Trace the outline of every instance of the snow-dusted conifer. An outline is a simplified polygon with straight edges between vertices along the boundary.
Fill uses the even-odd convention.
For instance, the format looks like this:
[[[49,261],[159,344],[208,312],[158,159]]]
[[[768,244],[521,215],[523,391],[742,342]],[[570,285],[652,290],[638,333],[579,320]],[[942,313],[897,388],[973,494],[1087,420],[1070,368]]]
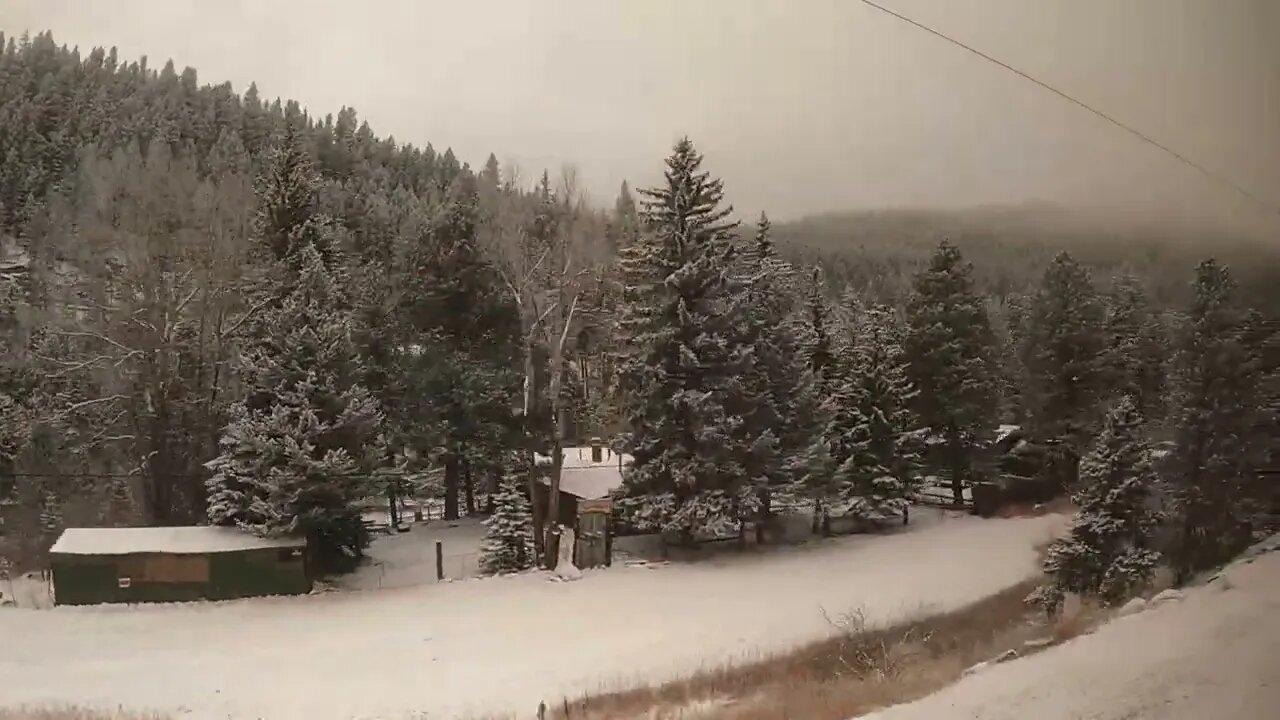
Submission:
[[[754,363],[754,348],[745,338],[741,294],[735,287],[733,223],[726,220],[732,208],[722,206],[722,182],[701,169],[702,158],[688,139],[682,139],[666,162],[665,185],[641,192],[646,232],[622,252],[624,287],[620,329],[626,341],[621,360],[621,381],[631,426],[630,448],[634,461],[625,476],[619,506],[635,525],[681,532],[719,534],[736,531],[742,519],[755,511],[758,503],[743,466],[752,451],[749,433],[741,432],[740,419],[755,411],[743,380]]]
[[[1109,390],[1116,396],[1127,394],[1131,396],[1138,410],[1148,422],[1159,421],[1165,417],[1169,404],[1166,396],[1168,363],[1166,358],[1167,332],[1156,312],[1152,308],[1145,289],[1139,280],[1130,273],[1117,279],[1107,298],[1106,328],[1107,336],[1106,360]]]
[[[792,490],[811,440],[817,406],[813,375],[806,368],[807,360],[794,323],[789,322],[796,303],[790,289],[794,273],[793,268],[777,256],[768,218],[762,212],[755,237],[742,254],[742,265],[746,340],[753,348],[753,367],[744,379],[753,413],[744,416],[740,428],[752,450],[744,463],[759,500],[758,537],[764,538],[764,525],[770,517],[774,495]]]
[[[1027,398],[1033,428],[1043,439],[1063,440],[1074,453],[1083,453],[1096,429],[1100,403],[1105,391],[1105,367],[1104,309],[1092,284],[1089,272],[1067,253],[1059,253],[1046,270],[1040,287],[1032,303],[1026,325],[1024,357],[1027,365],[1029,386]]]
[[[862,311],[849,351],[853,364],[851,376],[858,398],[862,427],[859,432],[864,440],[861,455],[853,459],[856,468],[855,485],[858,498],[849,511],[867,519],[880,520],[901,516],[905,508],[907,495],[918,469],[923,436],[911,408],[916,392],[907,376],[907,365],[902,343],[904,330],[894,310],[886,306],[872,305]]]
[[[915,278],[913,293],[907,307],[908,331],[904,342],[910,379],[916,390],[915,410],[922,423],[933,436],[943,441],[941,456],[930,458],[949,473],[955,502],[963,502],[963,484],[970,479],[977,451],[995,414],[997,398],[994,362],[995,340],[985,305],[974,289],[971,265],[964,261],[959,249],[944,241],[935,253],[928,267]]]
[[[238,369],[246,397],[231,407],[231,418],[221,440],[221,455],[207,464],[213,474],[208,483],[208,516],[214,524],[236,525],[264,536],[307,534],[321,563],[327,564],[358,556],[367,542],[357,503],[371,490],[368,475],[378,462],[377,430],[382,417],[375,400],[352,380],[361,374],[360,362],[352,342],[350,316],[340,299],[340,291],[318,251],[309,244],[296,250],[300,271],[291,291],[262,317],[255,337],[240,355]]]
[[[1073,498],[1079,508],[1067,536],[1054,542],[1049,548],[1043,567],[1050,581],[1032,597],[1049,610],[1056,611],[1067,592],[1096,597],[1108,604],[1118,604],[1148,584],[1160,556],[1152,547],[1152,536],[1159,518],[1152,506],[1152,489],[1155,479],[1150,448],[1144,438],[1142,419],[1132,399],[1126,396],[1119,400],[1105,418],[1104,425],[1091,450],[1081,461],[1081,488]]]
[[[485,521],[486,531],[480,560],[481,570],[487,574],[517,572],[532,567],[534,559],[531,516],[528,501],[522,490],[523,479],[514,474],[507,474],[500,479],[493,500],[494,511]]]
[[[874,306],[863,309],[854,325],[854,335],[841,350],[828,374],[829,393],[824,402],[825,424],[809,446],[802,485],[824,515],[846,515],[873,522],[882,522],[901,517],[906,507],[909,487],[916,470],[920,433],[909,406],[915,394],[906,375],[905,359],[901,345],[901,329],[891,308]]]
[[[1176,443],[1170,476],[1178,536],[1170,553],[1179,580],[1222,563],[1249,544],[1250,475],[1263,443],[1257,443],[1260,369],[1256,350],[1248,337],[1251,328],[1235,296],[1235,284],[1227,268],[1210,259],[1199,266],[1195,282],[1195,297],[1188,313],[1174,365],[1177,392]]]

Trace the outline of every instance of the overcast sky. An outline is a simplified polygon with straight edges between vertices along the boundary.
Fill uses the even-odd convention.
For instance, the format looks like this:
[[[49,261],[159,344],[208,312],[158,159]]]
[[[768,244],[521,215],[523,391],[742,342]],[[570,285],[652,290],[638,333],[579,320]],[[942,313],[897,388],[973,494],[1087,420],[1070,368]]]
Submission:
[[[255,79],[264,96],[296,98],[317,116],[353,105],[378,133],[454,152],[477,167],[491,152],[532,172],[573,162],[594,198],[610,203],[622,178],[652,183],[673,140],[687,132],[699,146],[740,211],[787,217],[818,211],[890,206],[963,205],[1041,200],[1150,207],[1228,208],[1239,218],[1243,202],[1167,156],[1008,72],[853,0],[372,0],[333,2],[226,0],[0,0],[0,28],[11,33],[48,29],[67,44],[117,46],[124,57],[146,54],[156,69],[168,58],[196,68],[203,83],[230,80],[238,91]],[[1280,0],[879,0],[1105,110],[1280,206]]]

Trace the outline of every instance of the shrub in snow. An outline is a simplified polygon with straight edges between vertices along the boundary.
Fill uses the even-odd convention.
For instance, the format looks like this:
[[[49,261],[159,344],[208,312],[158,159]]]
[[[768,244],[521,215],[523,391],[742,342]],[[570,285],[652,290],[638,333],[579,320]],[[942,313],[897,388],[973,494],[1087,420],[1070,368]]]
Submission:
[[[501,481],[493,499],[494,511],[484,522],[487,530],[483,543],[480,564],[481,570],[487,574],[516,572],[530,568],[534,560],[532,541],[532,523],[528,502],[521,490],[519,479],[513,475],[507,475]]]
[[[1149,582],[1160,555],[1148,547],[1159,517],[1148,502],[1154,477],[1147,445],[1142,436],[1142,421],[1131,398],[1124,397],[1108,414],[1102,431],[1091,451],[1081,462],[1082,488],[1073,498],[1079,507],[1068,536],[1053,542],[1043,566],[1050,581],[1033,595],[1033,599],[1052,611],[1059,610],[1066,592],[1096,597],[1111,606],[1128,597]]]

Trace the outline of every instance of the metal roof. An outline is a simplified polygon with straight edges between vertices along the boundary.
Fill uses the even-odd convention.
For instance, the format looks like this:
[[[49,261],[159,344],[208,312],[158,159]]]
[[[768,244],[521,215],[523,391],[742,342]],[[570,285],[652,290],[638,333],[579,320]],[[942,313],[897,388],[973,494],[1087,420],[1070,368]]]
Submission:
[[[49,552],[56,554],[83,555],[118,555],[140,553],[184,554],[200,554],[274,548],[297,548],[306,546],[305,538],[261,538],[234,527],[206,526],[181,526],[175,527],[87,528],[70,528],[64,531]]]

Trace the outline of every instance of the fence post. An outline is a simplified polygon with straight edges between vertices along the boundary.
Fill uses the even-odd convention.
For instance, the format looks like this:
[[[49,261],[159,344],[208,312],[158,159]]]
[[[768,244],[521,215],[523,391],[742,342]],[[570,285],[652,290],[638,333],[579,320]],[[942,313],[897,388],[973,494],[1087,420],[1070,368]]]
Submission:
[[[436,572],[438,581],[442,581],[444,577],[443,562],[443,545],[442,541],[435,541]]]

